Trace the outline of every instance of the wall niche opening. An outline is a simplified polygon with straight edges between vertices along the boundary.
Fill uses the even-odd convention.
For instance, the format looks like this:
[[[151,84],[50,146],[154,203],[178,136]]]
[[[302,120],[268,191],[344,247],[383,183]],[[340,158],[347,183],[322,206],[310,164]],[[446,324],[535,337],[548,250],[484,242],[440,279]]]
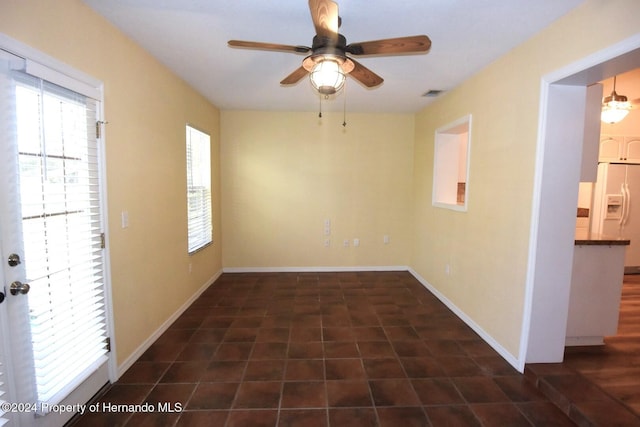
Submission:
[[[468,182],[471,126],[472,116],[468,115],[436,130],[435,135],[433,190],[432,205],[438,207],[461,211],[467,211],[468,193],[469,187]]]

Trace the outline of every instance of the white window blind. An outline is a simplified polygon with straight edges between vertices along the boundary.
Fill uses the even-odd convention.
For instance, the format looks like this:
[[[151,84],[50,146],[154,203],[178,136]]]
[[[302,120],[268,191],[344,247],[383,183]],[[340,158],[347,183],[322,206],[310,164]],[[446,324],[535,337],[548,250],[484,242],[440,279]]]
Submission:
[[[9,422],[8,415],[6,409],[7,409],[5,405],[7,401],[8,388],[6,382],[5,384],[6,379],[4,366],[0,360],[0,426],[3,426]]]
[[[187,187],[188,238],[188,252],[192,253],[212,242],[211,182],[210,141],[210,136],[207,134],[187,125],[186,130]]]
[[[97,104],[95,100],[23,73],[15,73],[17,136],[19,158],[21,211],[26,273],[31,289],[28,294],[29,315],[37,394],[37,401],[56,405],[91,374],[101,364],[107,360],[102,235],[97,142],[95,133]]]

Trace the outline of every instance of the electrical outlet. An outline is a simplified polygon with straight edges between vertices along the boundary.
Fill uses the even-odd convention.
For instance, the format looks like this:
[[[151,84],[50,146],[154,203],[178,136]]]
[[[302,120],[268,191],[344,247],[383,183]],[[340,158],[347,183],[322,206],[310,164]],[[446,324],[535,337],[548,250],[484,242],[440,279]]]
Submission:
[[[350,246],[350,242],[349,239],[344,239],[343,244],[344,247],[347,248]]]
[[[383,243],[385,244],[389,244],[390,242],[390,236],[388,235],[384,235],[383,238]]]
[[[353,241],[353,246],[355,247],[359,247],[360,243],[360,242],[359,238],[354,238]]]

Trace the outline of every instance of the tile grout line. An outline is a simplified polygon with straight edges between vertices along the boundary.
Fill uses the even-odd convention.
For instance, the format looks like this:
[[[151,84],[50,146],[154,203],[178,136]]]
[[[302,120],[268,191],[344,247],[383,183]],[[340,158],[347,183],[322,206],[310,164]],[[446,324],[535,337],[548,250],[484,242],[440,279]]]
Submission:
[[[385,376],[386,370],[380,371],[372,371],[372,373],[379,372],[382,377],[376,378],[380,375],[375,374],[374,377],[370,377],[365,368],[365,357],[361,350],[361,345],[353,329],[358,327],[362,328],[377,327],[381,328],[387,343],[391,349],[390,353],[379,354],[375,356],[370,355],[368,358],[376,359],[393,357],[400,365],[401,371],[393,371],[394,378],[402,372],[404,376],[403,381],[406,380],[410,386],[407,390],[411,392],[418,400],[417,407],[421,407],[421,412],[428,423],[432,422],[427,412],[427,405],[423,404],[414,384],[412,380],[419,379],[426,379],[432,377],[410,377],[399,353],[406,353],[406,358],[422,358],[423,356],[413,353],[412,347],[407,345],[398,347],[392,344],[397,341],[392,341],[380,317],[383,313],[372,311],[378,323],[375,327],[359,323],[355,325],[351,316],[355,312],[348,308],[345,289],[365,290],[366,292],[362,294],[355,292],[353,294],[352,308],[358,307],[360,303],[357,298],[366,297],[373,306],[375,301],[384,305],[384,303],[381,292],[378,288],[380,284],[384,285],[384,282],[364,282],[358,278],[355,288],[352,281],[344,282],[340,281],[340,300],[336,299],[338,293],[332,292],[323,293],[318,290],[313,296],[314,304],[310,304],[309,307],[300,307],[301,315],[309,314],[313,316],[319,316],[320,340],[322,355],[322,373],[324,398],[326,402],[325,408],[317,407],[313,405],[308,407],[292,408],[286,408],[282,405],[285,403],[284,398],[285,384],[287,381],[287,372],[289,372],[291,361],[289,357],[289,353],[292,343],[292,328],[293,312],[289,312],[289,318],[290,322],[287,327],[288,335],[286,342],[285,350],[284,361],[282,367],[282,372],[280,382],[280,392],[277,407],[274,407],[276,414],[275,419],[276,423],[284,422],[287,418],[283,418],[284,410],[309,410],[324,409],[324,413],[326,418],[326,425],[331,427],[331,414],[332,409],[367,409],[367,416],[371,415],[374,420],[379,424],[389,416],[392,411],[388,411],[388,408],[403,408],[408,406],[404,404],[394,405],[377,406],[374,397],[373,389],[371,387],[372,381],[381,381],[393,378]],[[344,340],[343,331],[335,331],[337,335],[325,336],[325,328],[342,327],[343,319],[340,318],[346,313],[347,324],[344,326],[352,330],[353,339],[348,341],[350,344],[353,340],[353,345],[357,353],[359,359],[360,367],[364,372],[364,378],[368,386],[369,406],[363,407],[358,406],[352,407],[330,407],[327,379],[327,357],[326,344],[331,341],[325,341],[325,338],[335,338],[339,337]],[[225,425],[230,425],[231,421],[231,414],[239,411],[256,412],[265,408],[233,408],[238,401],[242,384],[246,383],[245,378],[249,371],[252,358],[260,352],[263,356],[267,354],[271,356],[274,353],[265,348],[257,346],[258,342],[258,336],[263,328],[270,309],[266,308],[261,316],[262,320],[256,329],[256,335],[253,340],[248,355],[242,357],[246,357],[238,385],[232,398],[229,408],[223,411],[228,415],[225,421]],[[252,310],[262,308],[260,300],[267,299],[268,292],[276,288],[271,281],[267,286],[261,287],[257,286],[258,280],[254,280],[253,286],[249,288],[245,286],[238,287],[235,291],[241,291],[243,296],[247,293],[252,292],[256,292],[255,298],[245,297],[243,298],[235,297],[244,301],[240,304],[248,304],[247,308],[241,305],[236,312],[227,316],[237,319],[245,320],[247,316],[252,316]],[[294,296],[301,297],[301,304],[306,304],[308,297],[312,296],[314,288],[319,285],[318,280],[312,279],[305,277],[303,281],[299,274],[296,278],[298,285],[304,288],[304,292]],[[332,354],[338,359],[351,359],[352,349],[335,347],[329,347],[334,349]],[[173,364],[178,362],[174,359],[154,381],[150,390],[144,399],[148,399],[149,395],[153,392],[154,388],[161,384],[161,380],[167,373]],[[428,330],[423,331],[426,335],[420,334],[416,328],[416,323],[409,321],[409,325],[412,331],[416,333],[418,337],[415,341],[425,344],[430,335]],[[443,371],[442,378],[449,378],[449,382],[460,397],[464,403],[459,405],[469,408],[470,403],[461,394],[456,384]],[[388,316],[394,315],[408,317],[420,314],[416,311],[409,310],[405,313],[404,309],[400,306],[397,307],[401,313],[390,313]],[[198,379],[195,386],[185,402],[185,408],[195,395],[198,385],[202,383],[203,374]],[[234,294],[230,292],[222,292],[213,296],[212,301],[223,298],[232,299]],[[394,297],[401,297],[413,288],[403,284],[399,289],[401,288],[402,292],[393,292]],[[466,356],[478,367],[485,371],[478,363],[475,358],[470,356],[467,348],[463,348],[458,344]],[[494,380],[496,376],[489,373],[498,371],[489,369],[496,366],[492,364],[484,364],[486,365],[491,372],[487,371],[485,376]],[[213,352],[209,362],[210,364],[214,356],[218,351],[220,346],[225,342],[223,336]],[[437,362],[433,349],[427,345],[427,353],[423,353],[433,358]],[[269,375],[266,370],[254,370],[258,376]],[[333,310],[334,304],[340,307],[342,306],[347,307],[345,312],[338,310]],[[440,405],[429,405],[432,406],[445,407],[458,406],[458,404],[444,404]],[[400,341],[414,341],[400,334]],[[402,331],[398,330],[392,330],[393,334],[397,338]],[[419,298],[419,304],[426,307],[425,300]],[[475,351],[482,349],[475,345],[469,348]],[[372,331],[363,331],[356,331],[358,332],[367,333],[370,338]],[[272,381],[273,374],[263,381]],[[267,343],[276,336],[274,335],[264,341]],[[445,348],[436,347],[440,354]],[[291,382],[301,382],[304,381],[295,378]],[[224,310],[219,310],[220,316],[224,316]],[[229,380],[222,380],[214,382],[234,382]],[[249,280],[236,283],[245,285]],[[207,412],[207,409],[201,409],[196,412]],[[472,411],[475,420],[478,420],[478,416]],[[254,364],[263,360],[261,359],[255,359]],[[274,313],[279,313],[283,311],[274,309]],[[532,421],[523,414],[522,414],[528,422]],[[243,327],[244,323],[240,322],[238,327]],[[421,369],[417,375],[424,375]],[[358,311],[358,313],[368,313],[368,311]],[[394,282],[392,287],[395,291],[396,285]],[[456,339],[452,342],[459,343],[459,339]],[[392,307],[383,307],[384,311]],[[310,309],[314,313],[306,313]],[[275,323],[271,327],[279,327]],[[217,408],[209,410],[217,412]],[[348,414],[344,411],[340,416]],[[384,413],[378,412],[384,408]],[[372,296],[381,298],[371,299]],[[392,323],[386,327],[393,327]],[[416,418],[418,411],[414,411]],[[302,360],[309,360],[309,358],[303,358]],[[315,313],[319,309],[321,313]],[[131,422],[129,417],[127,423]],[[431,338],[434,339],[444,339],[442,338]],[[510,403],[515,404],[511,399]],[[218,306],[218,302],[213,305]],[[280,335],[277,340],[281,340]],[[416,367],[420,369],[422,365]],[[318,375],[313,375],[314,379]],[[307,381],[317,381],[315,379]],[[180,415],[177,419],[179,423]],[[268,351],[265,353],[261,350]],[[243,310],[245,308],[251,310]],[[275,387],[271,388],[275,391]],[[324,300],[322,295],[325,295]],[[334,331],[329,331],[333,334]],[[254,372],[253,367],[251,372]]]

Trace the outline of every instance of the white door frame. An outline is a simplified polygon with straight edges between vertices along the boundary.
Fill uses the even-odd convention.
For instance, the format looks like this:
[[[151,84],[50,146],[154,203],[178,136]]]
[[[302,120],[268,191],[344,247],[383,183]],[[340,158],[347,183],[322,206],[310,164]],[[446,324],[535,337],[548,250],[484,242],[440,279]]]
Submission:
[[[524,317],[519,356],[519,369],[523,372],[525,363],[554,363],[563,361],[575,233],[575,213],[582,155],[582,140],[578,137],[583,133],[585,98],[579,93],[586,91],[586,86],[621,73],[640,67],[640,33],[542,77],[539,121],[527,274]]]
[[[99,93],[98,100],[100,104],[98,113],[100,121],[104,121],[104,94],[102,82],[46,54],[0,32],[0,48],[23,58],[27,58],[50,69],[60,77],[67,76],[69,83],[74,82],[69,89],[74,89],[73,84],[92,88],[95,92]],[[118,379],[118,375],[112,302],[111,294],[110,261],[108,239],[108,209],[106,179],[106,163],[104,146],[105,132],[104,126],[101,137],[102,141],[98,146],[100,158],[100,178],[102,209],[103,232],[105,233],[106,245],[104,256],[104,289],[107,336],[111,337],[111,350],[108,354],[108,363],[109,381],[114,382]]]

